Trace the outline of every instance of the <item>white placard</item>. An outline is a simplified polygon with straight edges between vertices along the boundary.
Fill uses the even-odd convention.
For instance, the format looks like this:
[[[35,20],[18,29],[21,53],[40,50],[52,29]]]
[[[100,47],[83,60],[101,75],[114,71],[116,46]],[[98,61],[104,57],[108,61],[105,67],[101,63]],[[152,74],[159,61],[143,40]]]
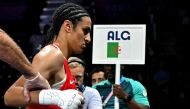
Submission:
[[[95,64],[116,64],[116,62],[122,64],[145,64],[145,43],[146,29],[146,25],[94,25],[93,28],[93,49],[92,63]]]

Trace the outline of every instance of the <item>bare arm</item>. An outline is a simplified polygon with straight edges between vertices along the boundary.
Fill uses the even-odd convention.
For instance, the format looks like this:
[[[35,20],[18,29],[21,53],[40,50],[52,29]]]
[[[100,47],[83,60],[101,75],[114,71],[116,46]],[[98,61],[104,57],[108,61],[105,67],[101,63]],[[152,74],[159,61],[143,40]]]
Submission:
[[[24,91],[23,87],[25,80],[26,79],[22,76],[6,91],[4,98],[5,104],[11,106],[25,106],[28,104],[33,104],[52,105],[56,105],[63,109],[69,108],[70,109],[78,109],[84,101],[84,99],[82,95],[80,95],[78,91],[73,89],[64,90],[64,91],[49,89],[45,89],[38,91],[30,91],[31,101],[29,102],[26,101],[24,96],[23,95],[23,91]],[[59,72],[64,73],[63,63],[63,56],[60,57],[60,53],[55,51],[50,52],[52,53],[47,52],[49,51],[49,48],[43,50],[36,56],[35,57],[32,64],[38,71],[42,72],[41,76],[42,75],[48,80],[56,75],[56,72]]]
[[[0,59],[7,63],[18,70],[19,71],[28,79],[30,79],[36,76],[37,76],[36,70],[35,72],[33,68],[32,70],[32,66],[31,64],[22,51],[18,45],[14,42],[12,38],[10,38],[10,36],[2,30],[0,28],[0,50],[1,48],[0,53]]]
[[[39,75],[38,71],[34,69],[29,61],[24,54],[21,49],[7,33],[1,29],[0,30],[0,60],[1,60],[7,63],[11,66],[18,70],[27,80],[25,86],[25,92],[28,93],[28,91],[32,89],[39,88],[43,89],[50,88],[49,84],[48,84],[47,80],[46,80],[40,75]]]
[[[27,105],[28,103],[25,98],[24,96],[24,92],[23,94],[24,90],[23,85],[25,80],[23,76],[21,76],[6,92],[4,96],[4,99],[5,105],[17,107],[21,107],[20,106],[22,107]],[[38,103],[38,97],[39,93],[38,91],[34,92],[36,91],[32,91],[31,93],[30,91],[31,99],[31,103],[39,104]]]
[[[60,59],[59,57],[59,53],[56,53],[55,49],[54,51],[49,50],[49,48],[45,48],[47,49],[44,49],[34,57],[32,64],[32,68],[33,67],[40,72],[42,76],[48,80],[49,80],[56,74],[53,72],[57,72],[62,69],[63,65],[63,60],[57,60],[57,58]],[[11,106],[24,106],[28,103],[25,98],[23,94],[24,90],[24,84],[26,80],[22,75],[6,92],[4,98],[5,104]],[[30,91],[31,100],[30,104],[38,104],[38,96],[39,92]]]
[[[33,104],[50,105],[56,105],[60,107],[62,109],[67,109],[65,108],[74,109],[78,109],[78,107],[82,107],[81,106],[84,102],[84,97],[80,95],[80,93],[76,90],[72,89],[64,90],[64,91],[49,89],[45,89],[38,91],[31,91],[30,93],[31,97],[31,101],[30,102],[26,102],[26,100],[24,100],[23,91],[23,87],[19,86],[13,86],[15,85],[19,85],[18,82],[18,81],[22,81],[23,77],[21,77],[20,80],[17,81],[16,84],[12,85],[6,93],[4,97],[5,97],[5,104],[10,106],[19,107],[23,107],[27,105],[28,104]]]

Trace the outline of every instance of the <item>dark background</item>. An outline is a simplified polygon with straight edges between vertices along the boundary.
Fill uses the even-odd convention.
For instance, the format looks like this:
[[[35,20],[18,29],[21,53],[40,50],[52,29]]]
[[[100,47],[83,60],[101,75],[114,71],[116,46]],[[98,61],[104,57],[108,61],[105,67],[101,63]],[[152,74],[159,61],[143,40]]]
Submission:
[[[87,9],[91,16],[94,24],[146,24],[146,56],[145,65],[125,65],[125,70],[124,76],[131,77],[142,82],[148,91],[148,95],[150,103],[152,109],[166,109],[170,108],[183,109],[187,106],[187,100],[189,97],[190,87],[188,78],[190,58],[188,44],[189,40],[190,20],[190,7],[187,0],[71,0],[79,3]],[[31,58],[32,51],[31,46],[29,43],[29,38],[34,32],[36,28],[39,28],[40,16],[42,14],[42,10],[46,5],[46,0],[0,0],[0,28],[4,29],[17,43],[22,49],[26,55],[31,61],[32,57]],[[7,89],[20,75],[16,70],[12,68],[4,62],[0,61],[0,87],[1,85],[0,94],[0,109],[11,109],[11,107],[5,107],[3,101],[3,97],[4,93]],[[87,72],[90,72],[91,69],[98,65],[92,65],[91,56],[92,58],[92,42],[86,50],[83,56],[87,64]],[[155,78],[159,75],[155,75],[160,71],[163,72],[158,76],[161,78]],[[164,69],[160,70],[162,65]]]

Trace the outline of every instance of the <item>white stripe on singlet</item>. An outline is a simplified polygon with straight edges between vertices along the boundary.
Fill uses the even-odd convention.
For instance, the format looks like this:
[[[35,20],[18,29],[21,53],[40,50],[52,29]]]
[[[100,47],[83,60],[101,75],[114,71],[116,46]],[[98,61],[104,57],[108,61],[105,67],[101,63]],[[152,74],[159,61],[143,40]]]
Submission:
[[[60,48],[55,44],[51,44],[51,45],[60,50]]]
[[[60,89],[61,85],[62,87],[66,80],[66,74],[64,78],[62,81],[61,81],[57,83],[55,83],[51,86],[53,90],[54,89]]]

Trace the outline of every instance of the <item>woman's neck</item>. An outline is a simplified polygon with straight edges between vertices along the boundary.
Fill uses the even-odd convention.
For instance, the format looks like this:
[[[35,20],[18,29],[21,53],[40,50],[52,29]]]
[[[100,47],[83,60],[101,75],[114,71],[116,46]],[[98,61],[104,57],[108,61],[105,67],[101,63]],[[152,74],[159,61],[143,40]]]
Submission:
[[[62,40],[56,40],[54,43],[58,46],[65,58],[67,59],[71,56],[71,52],[70,54],[68,48],[67,43]]]

